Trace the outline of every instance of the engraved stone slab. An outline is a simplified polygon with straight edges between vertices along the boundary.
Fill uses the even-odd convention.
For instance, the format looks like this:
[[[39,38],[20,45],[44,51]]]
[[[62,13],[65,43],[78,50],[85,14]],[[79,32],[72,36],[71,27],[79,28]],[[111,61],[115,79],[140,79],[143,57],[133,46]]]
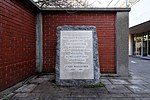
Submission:
[[[99,82],[100,74],[99,69],[98,50],[98,45],[97,41],[96,28],[93,26],[61,26],[57,27],[57,46],[56,53],[57,51],[56,58],[56,83],[59,85],[75,86],[76,85],[91,85],[95,84]]]
[[[78,30],[80,31],[60,31],[61,36],[60,39],[60,73],[60,79],[94,79],[93,59],[93,44],[92,31]]]

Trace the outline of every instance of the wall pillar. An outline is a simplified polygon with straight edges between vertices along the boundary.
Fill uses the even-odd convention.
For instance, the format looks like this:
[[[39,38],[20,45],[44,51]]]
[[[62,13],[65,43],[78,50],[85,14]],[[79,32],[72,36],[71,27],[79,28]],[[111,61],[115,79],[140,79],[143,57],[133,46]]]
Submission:
[[[117,74],[118,76],[122,76],[125,77],[129,75],[128,64],[128,39],[129,27],[128,29],[129,25],[129,12],[117,12],[116,17],[116,62]]]
[[[129,55],[133,55],[133,38],[132,34],[129,33]]]
[[[37,12],[36,21],[36,66],[37,72],[42,72],[43,68],[43,46],[42,48],[43,44],[42,41],[43,41],[42,37],[43,33],[42,26],[42,15],[40,11],[38,14]]]

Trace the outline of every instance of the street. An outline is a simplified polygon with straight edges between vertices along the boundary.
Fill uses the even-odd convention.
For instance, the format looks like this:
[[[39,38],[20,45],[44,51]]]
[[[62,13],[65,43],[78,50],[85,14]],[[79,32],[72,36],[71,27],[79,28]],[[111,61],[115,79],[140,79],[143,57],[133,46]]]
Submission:
[[[130,73],[132,76],[133,77],[142,78],[147,81],[150,82],[150,60],[145,60],[138,58],[129,57],[129,69]]]

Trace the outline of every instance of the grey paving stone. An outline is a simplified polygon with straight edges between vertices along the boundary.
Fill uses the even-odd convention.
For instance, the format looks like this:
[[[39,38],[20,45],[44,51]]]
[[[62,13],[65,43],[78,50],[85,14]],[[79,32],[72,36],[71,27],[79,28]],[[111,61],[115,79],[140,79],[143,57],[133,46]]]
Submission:
[[[148,82],[150,85],[150,78],[144,78],[144,81]]]
[[[51,83],[45,82],[47,83],[42,83],[40,84],[35,88],[34,89],[32,92],[35,93],[55,93],[62,90],[59,89],[61,88],[59,87],[51,84]]]
[[[150,84],[140,79],[133,79],[131,80],[127,80],[132,84]]]
[[[25,85],[24,85],[16,90],[15,92],[30,92],[38,85],[32,84],[27,84]]]
[[[127,85],[128,88],[134,93],[150,93],[150,89],[146,87],[143,85]]]
[[[72,92],[70,91],[71,89],[67,87],[60,87],[59,89],[60,89],[59,92]],[[81,91],[76,88],[74,91]],[[72,90],[73,91],[73,90]]]
[[[50,80],[49,78],[36,78],[32,80],[28,83],[35,84],[39,84],[44,82]]]
[[[55,79],[55,75],[53,74],[51,75],[44,75],[37,77],[40,78],[47,78],[51,81]]]
[[[72,92],[70,96],[73,97],[98,97],[98,94],[97,93],[87,92],[89,93],[84,93]]]
[[[104,87],[100,87],[90,88],[80,87],[82,88],[76,87],[73,87],[69,88],[69,91],[74,92],[84,93],[82,92],[87,93],[91,92],[94,93],[108,93],[107,89]]]
[[[150,98],[135,98],[135,100],[150,100]]]
[[[146,98],[150,97],[150,95],[146,93],[142,94],[137,93],[139,94],[132,93],[128,94],[130,93],[126,93],[125,92],[124,97],[128,97],[141,98]]]
[[[132,79],[143,79],[143,77],[136,75],[135,75],[130,78]]]
[[[44,93],[40,94],[40,96],[39,100],[66,100],[68,98],[70,98],[70,93],[66,93],[62,92],[61,93],[59,92],[57,93]],[[64,99],[64,98],[65,98],[66,99]]]
[[[109,92],[107,91],[106,87],[99,87],[101,88],[96,88],[97,93],[105,94]]]
[[[10,99],[11,98],[15,95],[15,93],[11,93],[7,95],[6,98]]]
[[[115,96],[114,98],[107,98],[106,100],[134,100],[134,98],[126,98],[125,96],[124,98],[116,98]],[[103,100],[103,99],[102,99]],[[105,99],[104,100],[105,100]]]
[[[131,91],[123,85],[106,85],[107,90],[111,93],[131,93]]]
[[[128,80],[121,79],[111,79],[109,80],[113,83],[111,84],[130,84],[130,83],[126,81]]]
[[[127,98],[127,97],[124,97],[124,98],[111,98],[110,100],[134,100],[134,98]],[[109,99],[108,100],[109,100]]]
[[[45,93],[49,92],[50,93],[56,91],[56,89],[54,87],[50,86],[49,87],[47,86],[43,87],[43,85],[41,86],[39,86],[35,88],[32,92],[35,93]]]
[[[86,98],[80,97],[80,98],[79,97],[78,98],[71,98],[71,99],[69,99],[69,100],[134,100],[134,98],[116,98],[116,97],[110,98],[110,97],[107,98],[107,97],[98,97],[98,98],[95,98],[95,97],[86,97]],[[68,99],[67,99],[68,100]]]
[[[150,84],[144,84],[144,86],[150,89]]]
[[[13,97],[27,97],[31,95],[31,93],[18,93]]]
[[[82,87],[70,87],[68,88],[70,92],[78,92],[83,93],[84,92],[84,88]]]
[[[40,95],[39,100],[56,100],[56,97],[52,96],[51,94],[43,93],[41,94]],[[57,96],[57,98],[58,98],[58,97]]]
[[[124,94],[120,93],[108,93],[106,94],[98,93],[99,97],[111,98],[116,97],[123,97],[121,98],[125,97]]]
[[[40,95],[36,93],[18,93],[11,98],[9,99],[12,100],[39,100],[39,97]]]
[[[62,92],[58,92],[56,93],[41,93],[44,95],[48,95],[54,97],[62,98],[63,97],[72,97],[70,95],[71,93]]]
[[[97,88],[83,88],[83,89],[85,93],[92,92],[96,93],[97,92]]]
[[[104,84],[113,84],[107,79],[101,79],[101,82]]]
[[[42,78],[54,78],[55,76],[55,74],[49,74],[51,75],[47,74],[49,75],[42,75],[37,77]]]
[[[103,99],[92,97],[75,97],[71,98],[56,98],[53,100],[101,100]]]

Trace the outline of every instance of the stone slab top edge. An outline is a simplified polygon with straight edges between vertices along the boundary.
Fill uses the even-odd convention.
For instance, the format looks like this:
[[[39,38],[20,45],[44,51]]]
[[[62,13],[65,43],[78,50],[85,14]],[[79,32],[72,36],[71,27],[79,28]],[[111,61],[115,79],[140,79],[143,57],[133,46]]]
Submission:
[[[78,30],[92,30],[96,31],[96,27],[94,26],[87,26],[83,25],[81,26],[75,25],[77,26],[68,25],[62,25],[64,26],[59,26],[58,25],[57,30],[60,31],[64,30],[62,31],[66,30],[70,31],[68,30],[75,30],[73,31]]]

